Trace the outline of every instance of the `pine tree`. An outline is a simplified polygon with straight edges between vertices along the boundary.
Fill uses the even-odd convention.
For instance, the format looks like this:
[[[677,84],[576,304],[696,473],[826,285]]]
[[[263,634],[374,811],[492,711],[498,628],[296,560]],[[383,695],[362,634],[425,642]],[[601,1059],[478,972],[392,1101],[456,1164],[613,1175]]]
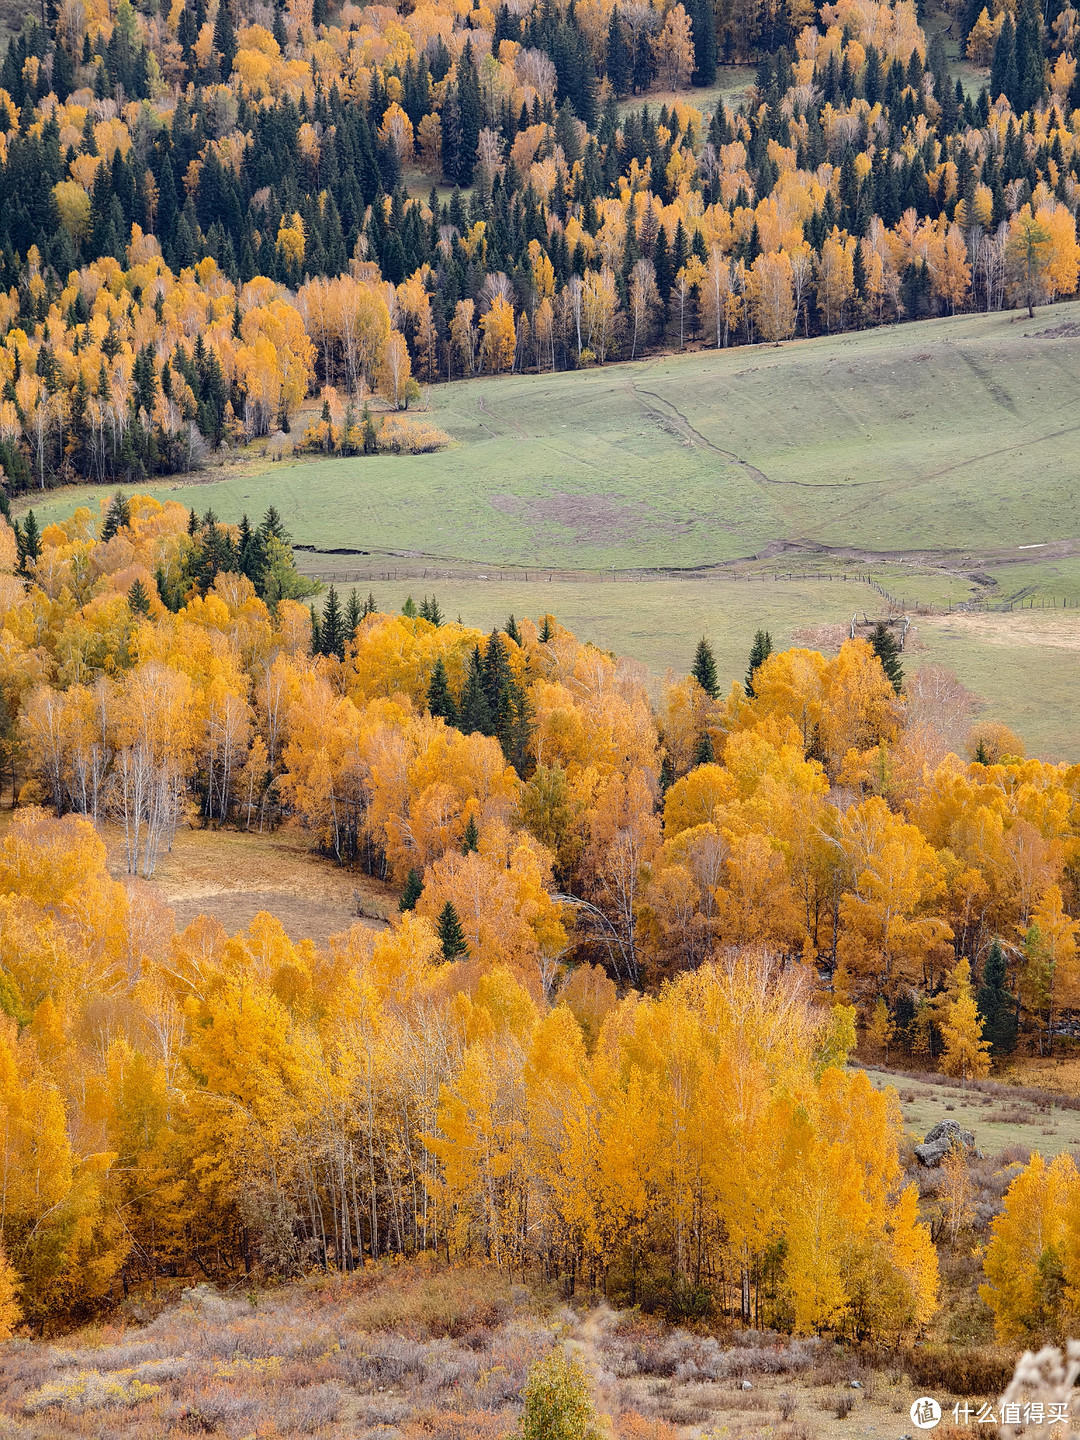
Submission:
[[[772,653],[773,647],[770,634],[766,631],[758,630],[755,635],[749,659],[748,669],[744,684],[748,697],[754,698],[754,690],[753,679],[756,672]]]
[[[992,59],[990,78],[990,99],[993,104],[1003,93],[1015,109],[1017,103],[1018,81],[1016,47],[1016,34],[1011,12],[1006,9],[1002,28],[995,43]]]
[[[606,71],[608,80],[616,97],[622,98],[629,92],[632,81],[632,55],[625,33],[625,28],[616,5],[613,9],[608,29],[606,53]]]
[[[16,522],[15,533],[19,572],[25,574],[29,565],[39,558],[41,549],[39,528],[34,511],[30,510],[21,528]]]
[[[435,596],[429,598],[425,595],[419,610],[420,617],[428,621],[437,627],[443,624],[444,616]]]
[[[221,80],[227,81],[232,70],[237,48],[236,39],[232,16],[230,0],[220,0],[213,33],[213,45],[215,52],[221,56]]]
[[[128,605],[132,615],[149,615],[150,609],[150,597],[145,586],[140,578],[136,578],[128,592]]]
[[[355,586],[350,592],[345,611],[345,619],[347,635],[350,639],[354,637],[363,616],[363,612]]]
[[[554,631],[551,622],[552,617],[545,613],[538,638],[540,643],[547,643],[554,637]]]
[[[497,732],[506,760],[513,766],[520,779],[527,779],[534,768],[531,753],[531,741],[535,729],[534,712],[526,690],[513,678],[505,689],[506,701],[498,719]]]
[[[346,633],[344,620],[335,587],[331,584],[324,607],[320,629],[321,653],[327,656],[336,656],[343,661],[345,654]]]
[[[513,614],[511,614],[505,628],[505,634],[516,644],[520,646],[522,642],[520,632]]]
[[[715,758],[714,747],[709,733],[706,729],[700,736],[694,751],[693,764],[695,766],[714,762]]]
[[[419,871],[415,868],[410,868],[407,875],[405,885],[399,901],[399,911],[403,913],[407,911],[413,910],[423,891],[423,882]]]
[[[478,851],[479,831],[474,813],[470,813],[463,835],[462,853],[467,854]]]
[[[449,684],[444,659],[440,655],[435,662],[428,687],[427,702],[429,713],[434,717],[443,718],[448,725],[457,725],[457,710]]]
[[[1042,98],[1045,87],[1042,30],[1040,7],[1032,0],[1023,0],[1016,21],[1015,59],[1017,91],[1015,105],[1017,112],[1032,111]]]
[[[319,620],[314,605],[309,606],[311,626],[311,652],[312,656],[316,656],[322,653],[322,644]]]
[[[439,915],[436,928],[444,960],[450,962],[469,953],[464,934],[457,912],[452,902],[448,900]]]
[[[458,727],[465,734],[478,733],[489,736],[495,733],[492,713],[485,693],[483,666],[479,647],[475,647],[471,656],[459,709]]]
[[[284,523],[275,507],[271,505],[266,511],[259,528],[259,533],[266,539],[272,536],[283,544],[289,544],[290,538],[284,527]]]
[[[1000,940],[996,937],[992,940],[983,971],[982,982],[978,990],[977,1005],[984,1022],[983,1037],[990,1043],[992,1056],[1011,1054],[1016,1046],[1018,1028],[1015,997],[1008,991],[1006,958]]]
[[[361,618],[365,618],[370,615],[378,613],[376,603],[373,594],[369,590],[369,594],[363,604]]]
[[[497,629],[493,629],[488,639],[483,658],[483,678],[485,695],[492,718],[497,725],[507,709],[508,700],[506,692],[511,678],[508,655],[500,633]]]
[[[691,675],[711,699],[717,699],[719,695],[719,688],[715,658],[712,649],[704,637],[698,642],[691,670]]]
[[[111,540],[123,528],[127,527],[130,523],[130,505],[122,491],[117,491],[113,497],[107,510],[101,533],[101,539],[103,543]]]
[[[889,628],[883,620],[876,624],[871,640],[871,644],[882,665],[883,670],[893,686],[895,692],[899,695],[903,682],[903,671],[900,659],[901,651],[898,643]]]

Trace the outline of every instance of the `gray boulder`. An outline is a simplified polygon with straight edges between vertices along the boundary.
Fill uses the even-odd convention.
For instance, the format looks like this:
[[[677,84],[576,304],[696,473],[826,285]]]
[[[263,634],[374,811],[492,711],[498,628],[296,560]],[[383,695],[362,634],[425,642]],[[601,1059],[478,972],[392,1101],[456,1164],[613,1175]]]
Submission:
[[[948,1119],[938,1122],[928,1133],[923,1143],[914,1148],[914,1154],[922,1165],[928,1168],[937,1167],[955,1145],[975,1153],[975,1138],[972,1132],[962,1129],[958,1121]]]

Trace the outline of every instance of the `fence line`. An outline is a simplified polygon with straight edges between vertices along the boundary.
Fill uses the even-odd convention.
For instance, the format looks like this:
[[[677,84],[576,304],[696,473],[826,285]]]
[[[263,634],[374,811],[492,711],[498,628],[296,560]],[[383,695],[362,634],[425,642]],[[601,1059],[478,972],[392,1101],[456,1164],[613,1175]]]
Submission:
[[[756,584],[802,582],[862,583],[876,592],[898,612],[930,616],[957,613],[1011,612],[1020,609],[1061,609],[1080,608],[1080,598],[1060,597],[1031,594],[1002,599],[971,599],[942,605],[894,595],[869,573],[855,572],[848,574],[783,572],[721,573],[711,570],[674,570],[657,567],[594,569],[504,569],[493,567],[483,570],[430,566],[403,566],[348,570],[318,570],[299,567],[307,577],[329,584],[374,584],[411,581],[469,581],[485,583],[635,583],[658,580],[709,580]]]

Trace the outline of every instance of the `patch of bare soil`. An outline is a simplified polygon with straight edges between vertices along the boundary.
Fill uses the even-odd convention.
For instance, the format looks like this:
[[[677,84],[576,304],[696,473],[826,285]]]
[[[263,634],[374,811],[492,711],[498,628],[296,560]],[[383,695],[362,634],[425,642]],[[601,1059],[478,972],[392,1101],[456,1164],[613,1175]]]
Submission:
[[[177,927],[182,928],[201,915],[216,917],[230,934],[247,927],[256,914],[264,910],[277,916],[292,940],[308,938],[320,944],[359,921],[380,930],[396,908],[397,894],[391,887],[356,871],[345,870],[308,850],[307,837],[286,830],[264,835],[186,826],[178,831],[171,851],[161,857],[150,885],[159,898],[174,909]],[[123,872],[122,837],[116,832],[107,834],[112,870],[119,875]]]
[[[591,544],[632,540],[646,529],[675,536],[690,531],[698,517],[693,516],[681,521],[663,520],[643,507],[625,504],[616,492],[589,494],[553,491],[539,496],[526,498],[507,494],[493,496],[490,503],[498,512],[520,519],[529,519],[539,525],[553,523],[574,532],[575,541]]]
[[[1080,651],[1080,611],[1049,612],[1033,610],[1008,612],[958,612],[945,616],[923,618],[922,623],[943,631],[957,633],[969,638],[1004,647],[1030,646]]]

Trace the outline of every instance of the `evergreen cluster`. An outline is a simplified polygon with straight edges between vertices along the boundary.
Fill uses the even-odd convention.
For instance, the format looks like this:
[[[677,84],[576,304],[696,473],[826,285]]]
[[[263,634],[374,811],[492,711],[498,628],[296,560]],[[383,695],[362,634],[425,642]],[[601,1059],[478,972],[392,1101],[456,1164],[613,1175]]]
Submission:
[[[530,772],[529,741],[534,728],[532,709],[525,688],[513,675],[502,634],[497,628],[492,631],[482,652],[478,645],[471,654],[460,696],[454,696],[442,657],[436,658],[428,685],[427,706],[431,716],[439,717],[465,734],[477,733],[498,738],[508,763],[525,779]]]

